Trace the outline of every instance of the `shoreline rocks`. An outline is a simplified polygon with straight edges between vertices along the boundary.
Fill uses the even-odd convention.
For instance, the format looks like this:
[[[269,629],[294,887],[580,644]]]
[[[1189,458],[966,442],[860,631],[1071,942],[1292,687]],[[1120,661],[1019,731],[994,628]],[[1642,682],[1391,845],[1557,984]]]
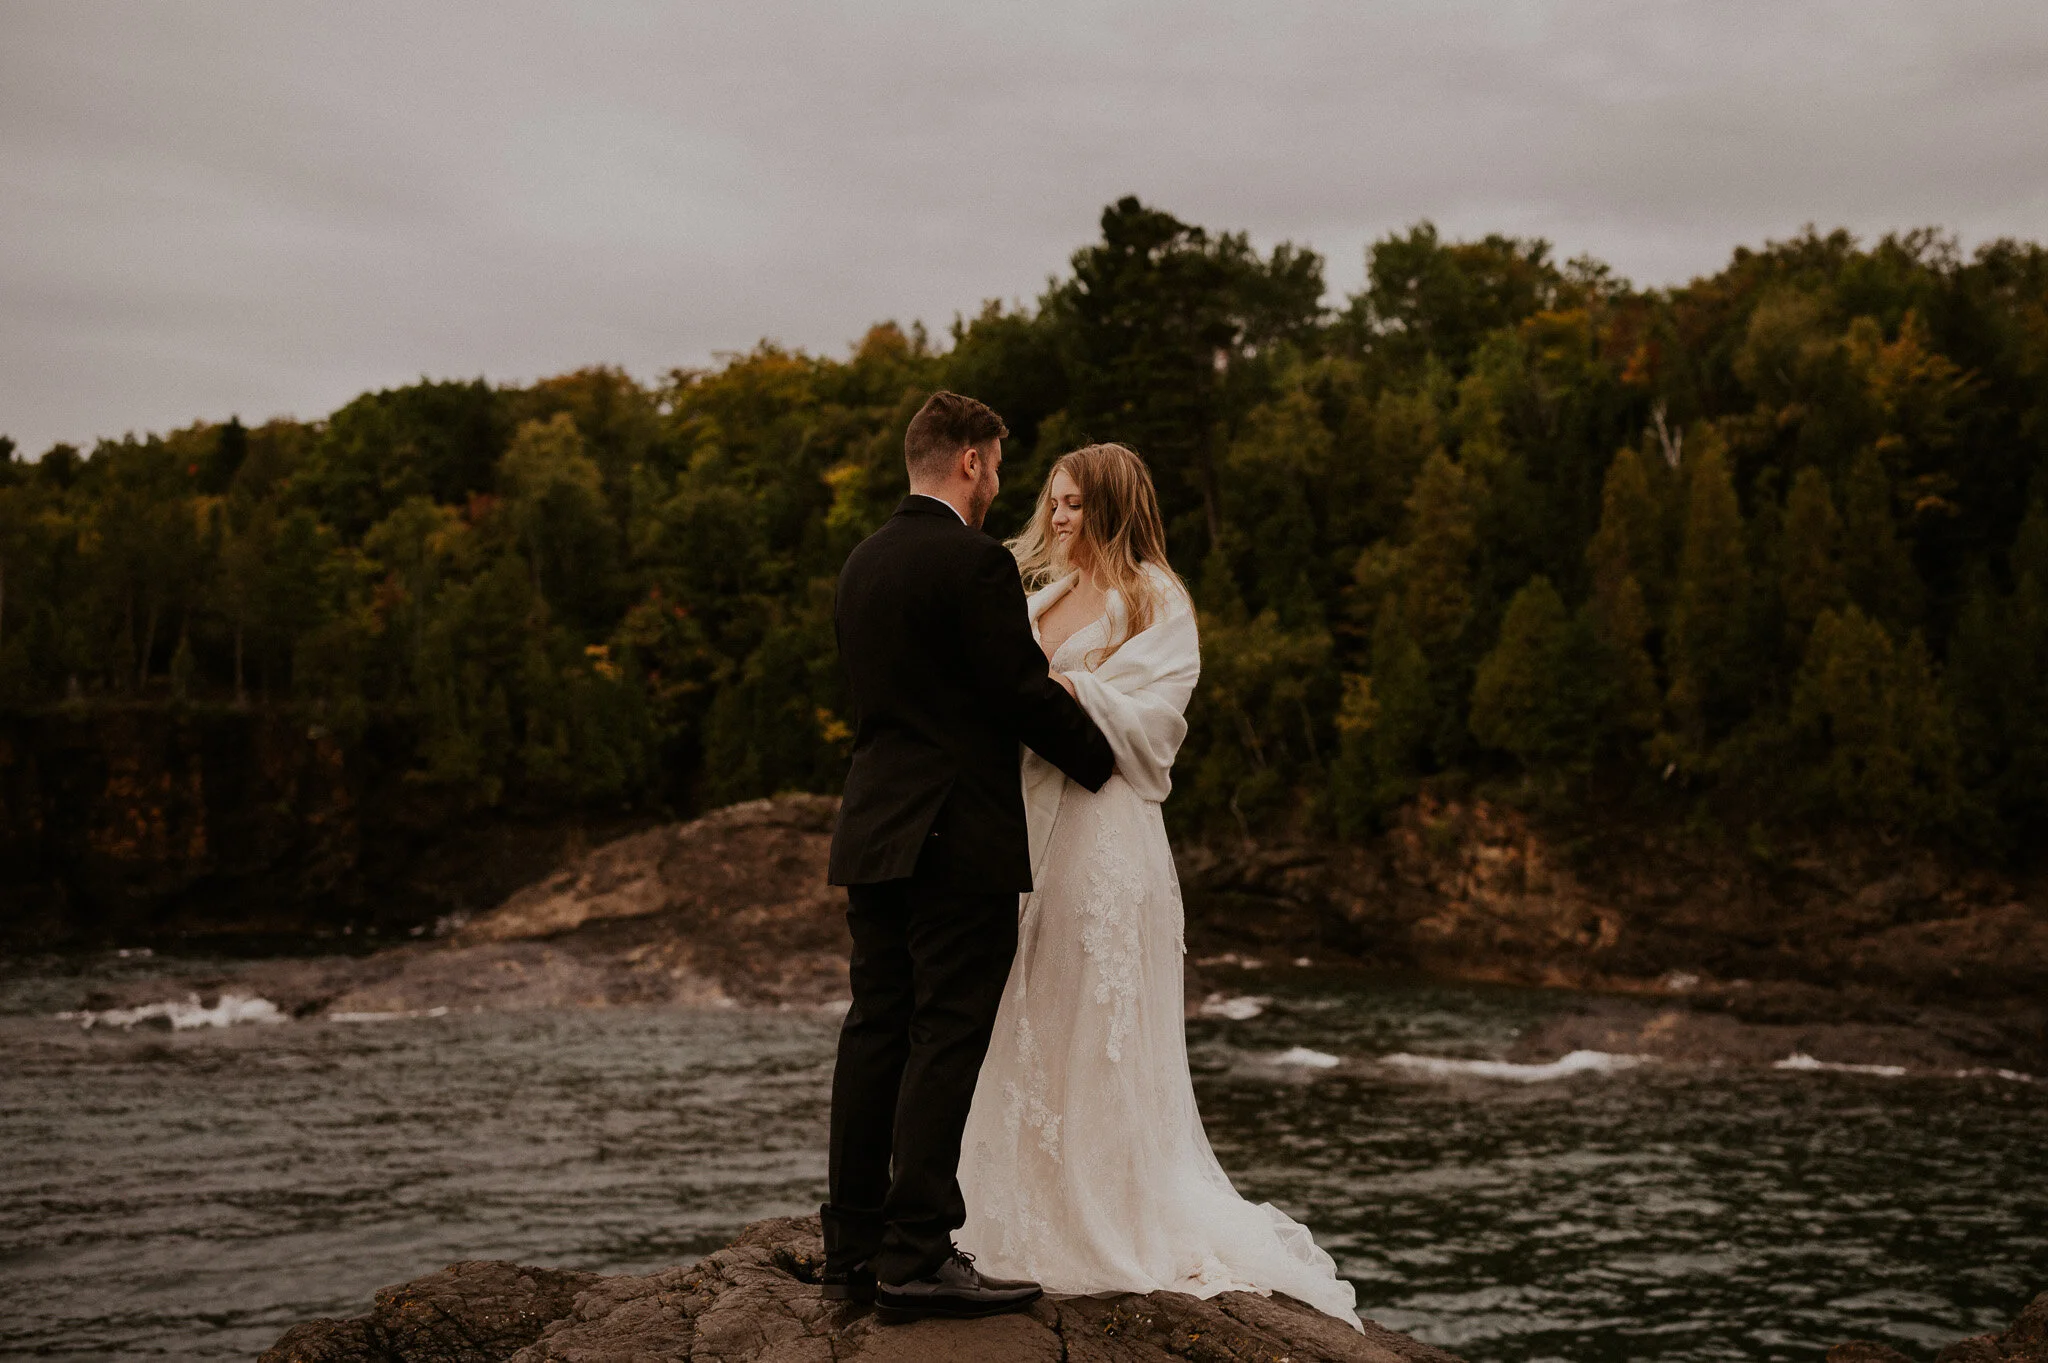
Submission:
[[[1828,989],[1868,989],[1899,999],[1973,1010],[1987,1003],[2048,998],[2048,885],[2022,885],[1986,869],[1947,866],[1926,849],[1874,840],[1767,849],[1682,837],[1653,820],[1584,816],[1589,828],[1540,826],[1524,812],[1481,800],[1451,801],[1422,796],[1404,808],[1385,835],[1362,843],[1197,844],[1179,849],[1192,943],[1265,955],[1306,950],[1452,979],[1620,993],[1660,993],[1668,980],[1793,982]]]
[[[726,1363],[1047,1363],[1139,1363],[1170,1359],[1324,1363],[1461,1363],[1451,1354],[1368,1322],[1362,1333],[1287,1297],[1228,1292],[1207,1300],[1170,1292],[1042,1299],[1027,1311],[978,1321],[928,1320],[895,1327],[881,1325],[866,1306],[824,1302],[815,1283],[823,1256],[816,1217],[758,1222],[698,1264],[640,1276],[608,1276],[480,1261],[459,1263],[412,1282],[378,1291],[370,1313],[347,1320],[322,1319],[295,1326],[262,1355],[258,1363],[635,1363],[653,1359]]]
[[[1189,999],[1248,992],[1305,959],[1326,970],[1379,969],[1439,980],[1570,989],[1595,994],[1524,1038],[1515,1058],[1542,1061],[1583,1049],[1712,1062],[1774,1064],[1799,1054],[1821,1063],[1952,1073],[1988,1066],[2048,1075],[2048,916],[1998,882],[1943,897],[1929,868],[1863,867],[1876,880],[1830,899],[1810,887],[1796,912],[1735,872],[1676,860],[1656,846],[1607,878],[1571,870],[1518,813],[1422,802],[1402,826],[1371,847],[1184,848],[1180,861],[1188,908]],[[442,934],[364,956],[279,959],[108,988],[80,1003],[80,1013],[114,1013],[193,995],[200,1004],[229,993],[268,1000],[289,1017],[371,1018],[428,1012],[600,1006],[831,1007],[847,997],[843,895],[824,883],[835,800],[793,794],[727,807],[690,822],[636,831],[579,855],[477,915],[450,918]]]
[[[292,1017],[370,1017],[447,1010],[653,1005],[682,1007],[815,1006],[846,996],[847,945],[842,893],[824,884],[835,799],[792,794],[728,807],[688,823],[663,825],[610,841],[516,891],[490,911],[448,922],[445,934],[365,955],[272,959],[176,979],[174,994],[261,996]],[[83,1010],[99,1012],[161,1002],[165,981],[138,981],[84,1000]]]

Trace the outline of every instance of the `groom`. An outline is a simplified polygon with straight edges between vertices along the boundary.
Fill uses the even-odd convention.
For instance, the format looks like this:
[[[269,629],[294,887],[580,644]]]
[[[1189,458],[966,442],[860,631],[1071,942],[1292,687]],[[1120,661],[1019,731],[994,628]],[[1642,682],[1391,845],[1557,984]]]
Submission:
[[[1020,1308],[1040,1296],[1038,1284],[985,1278],[950,1243],[966,1212],[956,1174],[963,1128],[1017,944],[1018,894],[1032,888],[1020,777],[1020,741],[1093,791],[1110,777],[1114,758],[1105,737],[1049,669],[1030,627],[1017,564],[1009,552],[979,529],[998,488],[1004,423],[973,398],[935,392],[911,421],[904,441],[911,493],[882,527],[853,550],[838,579],[834,621],[855,718],[854,749],[830,856],[830,882],[848,887],[852,1002],[841,1033],[832,1093],[824,1294],[830,1300],[874,1300],[884,1319],[984,1315]]]

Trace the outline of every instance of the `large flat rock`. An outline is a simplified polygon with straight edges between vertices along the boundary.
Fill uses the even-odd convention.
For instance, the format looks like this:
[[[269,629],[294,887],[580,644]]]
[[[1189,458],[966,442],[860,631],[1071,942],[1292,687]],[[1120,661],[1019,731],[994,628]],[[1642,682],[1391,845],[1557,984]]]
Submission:
[[[814,1280],[823,1253],[816,1218],[767,1220],[749,1227],[730,1245],[695,1265],[642,1276],[605,1277],[492,1262],[466,1262],[377,1294],[369,1314],[348,1320],[317,1320],[293,1328],[262,1356],[260,1363],[789,1363],[1154,1363],[1176,1359],[1220,1363],[1460,1363],[1450,1354],[1367,1322],[1362,1333],[1289,1298],[1230,1292],[1208,1300],[1167,1292],[1043,1300],[1025,1312],[978,1321],[924,1321],[902,1326],[882,1326],[867,1307],[823,1301]]]

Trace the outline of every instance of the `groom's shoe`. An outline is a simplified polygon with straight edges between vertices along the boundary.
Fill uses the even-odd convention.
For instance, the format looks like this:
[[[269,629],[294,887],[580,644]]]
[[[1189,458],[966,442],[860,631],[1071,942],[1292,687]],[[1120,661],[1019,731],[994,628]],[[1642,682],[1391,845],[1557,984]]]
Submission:
[[[976,1318],[1022,1309],[1043,1295],[1038,1282],[990,1278],[973,1269],[972,1256],[958,1250],[927,1275],[902,1284],[877,1283],[874,1300],[878,1319],[887,1324],[898,1324],[928,1317]]]
[[[873,1303],[876,1296],[877,1282],[873,1271],[862,1265],[846,1270],[827,1270],[820,1275],[821,1297],[827,1301]]]

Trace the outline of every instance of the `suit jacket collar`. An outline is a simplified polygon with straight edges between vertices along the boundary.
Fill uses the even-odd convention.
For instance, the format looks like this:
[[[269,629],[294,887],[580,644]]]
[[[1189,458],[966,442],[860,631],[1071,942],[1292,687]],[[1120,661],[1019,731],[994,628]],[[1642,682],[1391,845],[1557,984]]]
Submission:
[[[924,494],[913,493],[906,496],[896,510],[895,515],[925,515],[946,518],[966,527],[966,522],[950,504]]]

